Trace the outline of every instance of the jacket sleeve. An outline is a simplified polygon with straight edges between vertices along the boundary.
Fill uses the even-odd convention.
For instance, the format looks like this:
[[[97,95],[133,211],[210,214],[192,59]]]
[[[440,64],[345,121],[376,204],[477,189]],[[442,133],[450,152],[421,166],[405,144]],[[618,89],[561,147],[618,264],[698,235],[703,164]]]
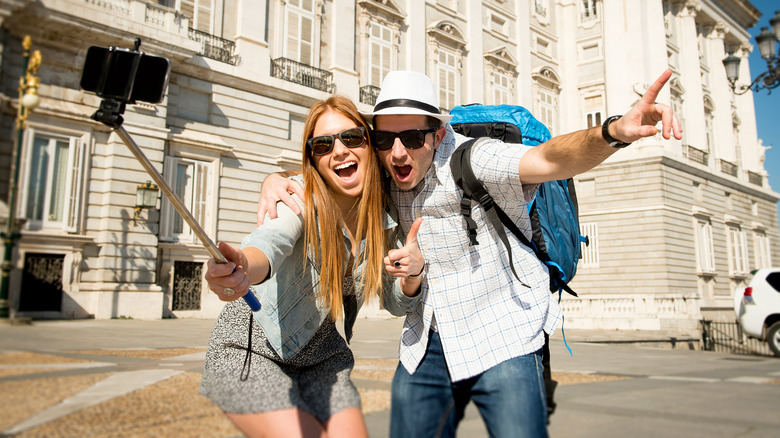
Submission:
[[[243,239],[241,248],[252,247],[257,248],[265,254],[270,263],[269,278],[275,274],[285,259],[291,255],[296,244],[303,234],[303,214],[297,215],[287,206],[280,201],[277,205],[277,218],[271,219],[267,216],[264,223]],[[303,202],[294,194],[294,199],[303,207]]]

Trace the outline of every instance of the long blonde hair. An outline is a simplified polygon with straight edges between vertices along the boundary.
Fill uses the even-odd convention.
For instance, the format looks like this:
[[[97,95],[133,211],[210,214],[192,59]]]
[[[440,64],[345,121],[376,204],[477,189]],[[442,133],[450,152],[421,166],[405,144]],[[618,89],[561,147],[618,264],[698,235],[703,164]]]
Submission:
[[[365,262],[361,282],[355,284],[356,293],[363,293],[366,302],[382,294],[382,279],[385,271],[383,259],[388,250],[388,236],[385,230],[385,193],[378,160],[370,144],[369,128],[350,99],[342,96],[334,96],[312,105],[305,124],[302,148],[302,164],[304,183],[305,218],[304,227],[306,258],[313,252],[313,260],[320,263],[320,281],[318,289],[318,297],[321,303],[329,308],[330,315],[336,320],[342,316],[343,301],[342,297],[345,269],[349,259],[343,242],[342,219],[339,209],[335,203],[330,187],[325,183],[314,165],[305,142],[310,138],[320,117],[330,109],[353,121],[366,130],[366,142],[365,147],[369,148],[367,163],[360,163],[368,166],[362,192],[357,204],[358,214],[357,232],[354,239],[360,249],[360,242],[365,239],[365,247],[357,252],[353,267]]]

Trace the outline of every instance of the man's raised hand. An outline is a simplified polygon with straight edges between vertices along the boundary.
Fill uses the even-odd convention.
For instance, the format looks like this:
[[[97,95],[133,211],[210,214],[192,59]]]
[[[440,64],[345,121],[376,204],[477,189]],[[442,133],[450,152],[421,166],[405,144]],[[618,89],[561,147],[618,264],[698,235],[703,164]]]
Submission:
[[[658,122],[662,122],[662,134],[665,139],[670,139],[672,134],[679,141],[682,137],[682,128],[677,116],[669,106],[657,103],[656,100],[660,92],[671,77],[672,71],[668,68],[648,89],[639,101],[622,117],[611,125],[614,129],[613,137],[621,141],[628,143],[657,134],[658,130],[656,126]]]
[[[257,211],[257,227],[263,224],[266,214],[272,219],[277,217],[276,204],[280,201],[287,205],[296,215],[301,214],[301,209],[297,202],[292,198],[291,194],[297,194],[300,199],[304,199],[303,189],[300,185],[281,174],[277,173],[272,173],[266,177],[261,186],[261,191]]]

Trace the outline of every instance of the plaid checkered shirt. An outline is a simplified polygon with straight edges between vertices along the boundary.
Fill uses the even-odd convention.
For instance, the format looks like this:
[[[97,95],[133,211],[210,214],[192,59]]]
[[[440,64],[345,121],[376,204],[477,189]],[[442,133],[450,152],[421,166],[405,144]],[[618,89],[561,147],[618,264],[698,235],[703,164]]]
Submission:
[[[507,233],[516,270],[525,286],[514,277],[506,249],[492,227],[483,220],[483,212],[480,206],[472,207],[472,216],[478,225],[478,245],[471,246],[464,219],[460,211],[461,192],[454,182],[449,165],[451,153],[468,138],[453,133],[451,126],[447,125],[447,132],[422,183],[413,191],[402,191],[392,184],[391,194],[400,212],[400,223],[406,231],[417,217],[424,217],[418,236],[418,242],[427,264],[427,272],[421,288],[422,301],[415,311],[407,315],[401,338],[400,360],[409,373],[413,374],[425,354],[432,322],[439,333],[452,382],[475,376],[506,360],[535,352],[544,345],[543,331],[552,334],[563,318],[555,296],[550,293],[548,270],[512,233]],[[472,150],[472,168],[496,202],[530,239],[531,230],[527,204],[534,198],[538,185],[521,185],[518,172],[520,158],[531,147],[489,141]]]

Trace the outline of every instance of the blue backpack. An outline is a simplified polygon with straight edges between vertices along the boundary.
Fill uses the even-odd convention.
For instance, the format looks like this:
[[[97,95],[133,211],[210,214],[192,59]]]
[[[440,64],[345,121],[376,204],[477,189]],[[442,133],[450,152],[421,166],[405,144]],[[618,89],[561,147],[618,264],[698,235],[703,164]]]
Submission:
[[[529,212],[533,234],[530,242],[511,219],[496,205],[484,186],[473,173],[470,158],[471,148],[478,138],[487,137],[499,139],[508,143],[519,143],[534,146],[549,140],[551,136],[548,129],[523,107],[508,105],[473,105],[454,107],[450,112],[453,117],[450,123],[455,131],[472,139],[459,146],[452,156],[450,166],[456,183],[465,192],[461,204],[461,212],[465,218],[472,245],[476,245],[477,226],[471,217],[471,200],[479,203],[507,249],[513,274],[519,279],[511,259],[511,250],[503,227],[508,229],[525,245],[533,249],[536,256],[547,265],[550,273],[550,291],[555,292],[566,291],[574,296],[578,296],[568,285],[576,273],[577,264],[581,256],[580,242],[589,243],[587,237],[580,236],[577,201],[573,179],[550,181],[540,184],[534,200],[529,206]]]

